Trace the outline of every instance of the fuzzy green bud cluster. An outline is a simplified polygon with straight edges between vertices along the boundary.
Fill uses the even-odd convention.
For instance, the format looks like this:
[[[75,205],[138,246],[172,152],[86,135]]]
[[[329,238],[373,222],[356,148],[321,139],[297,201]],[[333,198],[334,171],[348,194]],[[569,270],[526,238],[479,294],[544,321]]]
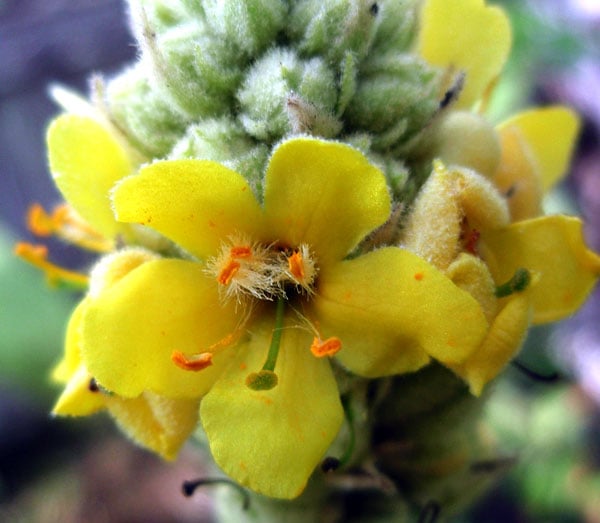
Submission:
[[[297,133],[344,141],[357,147],[385,172],[395,196],[413,192],[417,182],[408,176],[416,168],[411,163],[411,152],[416,150],[424,131],[439,109],[440,73],[413,52],[420,2],[416,0],[378,1],[368,0],[227,0],[130,0],[131,21],[141,52],[139,62],[108,82],[105,91],[105,106],[111,118],[136,148],[149,158],[195,158],[215,160],[245,175],[258,189],[270,151],[276,143]]]

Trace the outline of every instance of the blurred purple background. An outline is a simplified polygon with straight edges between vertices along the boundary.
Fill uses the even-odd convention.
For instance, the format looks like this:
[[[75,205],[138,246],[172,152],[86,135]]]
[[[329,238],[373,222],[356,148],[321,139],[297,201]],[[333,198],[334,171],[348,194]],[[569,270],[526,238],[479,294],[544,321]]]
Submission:
[[[0,8],[0,220],[11,226],[19,236],[26,235],[23,216],[24,210],[35,200],[47,205],[59,202],[59,197],[47,172],[44,147],[44,135],[47,122],[59,110],[47,94],[48,85],[57,82],[87,93],[87,77],[93,71],[110,73],[135,56],[136,51],[124,14],[124,3],[118,0],[1,0]]]

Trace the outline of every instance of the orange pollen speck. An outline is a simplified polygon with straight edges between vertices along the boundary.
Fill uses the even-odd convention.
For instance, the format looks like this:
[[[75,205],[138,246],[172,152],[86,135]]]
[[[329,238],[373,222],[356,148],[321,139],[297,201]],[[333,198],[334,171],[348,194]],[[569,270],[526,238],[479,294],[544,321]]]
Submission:
[[[172,351],[171,360],[180,368],[184,370],[195,371],[200,371],[212,365],[212,353],[201,353],[191,358],[186,357],[181,351]]]
[[[424,276],[425,275],[421,272],[419,272],[414,274],[414,279],[418,281],[419,281],[423,280]]]
[[[287,258],[288,264],[288,268],[293,277],[298,281],[303,281],[305,278],[305,274],[303,257],[299,251],[295,251],[292,255]]]
[[[336,337],[332,337],[328,338],[324,341],[317,337],[314,337],[313,341],[310,348],[312,353],[315,357],[321,358],[327,356],[332,356],[336,354],[342,348],[342,344],[340,339]]]
[[[225,267],[220,271],[218,275],[217,280],[220,284],[225,285],[229,284],[234,276],[240,268],[240,263],[232,259],[230,259]]]
[[[252,256],[252,250],[250,246],[235,246],[230,249],[230,252],[231,258],[248,258]]]

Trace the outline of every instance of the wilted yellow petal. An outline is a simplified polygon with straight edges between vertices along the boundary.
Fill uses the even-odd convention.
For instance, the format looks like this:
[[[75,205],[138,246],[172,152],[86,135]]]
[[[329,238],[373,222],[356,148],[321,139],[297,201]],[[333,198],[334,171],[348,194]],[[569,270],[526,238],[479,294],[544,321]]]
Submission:
[[[104,408],[105,406],[105,396],[99,390],[93,390],[90,386],[91,375],[82,363],[73,374],[56,403],[52,411],[53,414],[63,416],[85,416],[90,415]]]
[[[511,44],[511,31],[508,19],[500,8],[493,6],[486,6],[483,0],[426,0],[421,15],[421,25],[418,44],[418,51],[425,60],[434,65],[451,68],[457,71],[464,71],[466,75],[465,86],[457,102],[457,107],[466,108],[471,106],[480,98],[487,87],[500,73],[508,56]]]
[[[501,153],[498,135],[492,124],[479,114],[469,111],[452,110],[443,116],[433,129],[433,133],[431,149],[433,156],[440,159],[443,163],[451,167],[456,166],[469,168],[488,178],[492,178],[498,167]]]
[[[462,229],[463,213],[456,195],[456,187],[455,180],[441,163],[437,162],[432,173],[422,188],[414,203],[403,231],[402,246],[419,256],[441,270],[445,270],[456,257],[460,250],[459,241]]]
[[[530,320],[531,302],[527,292],[511,296],[490,327],[489,332],[480,348],[461,366],[454,370],[466,380],[472,393],[477,396],[481,394],[483,387],[501,371],[515,355],[520,348],[526,336]]]
[[[480,304],[488,322],[491,322],[495,316],[497,311],[497,299],[495,296],[495,291],[496,285],[486,265],[479,257],[465,253],[461,253],[453,263],[446,269],[446,274],[457,286],[471,294]]]
[[[506,225],[509,219],[506,201],[501,197],[496,188],[488,179],[471,170],[458,167],[449,168],[437,160],[431,175],[421,190],[413,206],[404,230],[402,245],[442,270],[446,269],[455,259],[463,248],[461,240],[463,234],[464,218],[468,219],[468,226],[478,232],[491,228],[497,228]]]
[[[519,221],[539,216],[542,212],[542,187],[540,169],[532,150],[517,127],[509,125],[499,129],[502,153],[501,160],[494,178],[494,182],[500,192],[506,195],[512,221]]]
[[[147,392],[137,398],[125,399],[114,396],[107,397],[107,408],[110,413],[122,430],[138,444],[155,452],[164,458],[170,460],[175,458],[181,447],[194,430],[198,419],[199,405],[199,400],[170,399]]]
[[[531,291],[534,314],[533,319],[534,323],[544,323],[558,320],[575,312],[583,302],[596,283],[600,272],[600,257],[585,246],[581,219],[565,216],[546,216],[514,223],[507,227],[496,231],[489,231],[482,239],[482,254],[497,284],[503,283],[511,278],[518,268],[524,268],[540,276],[539,281]]]

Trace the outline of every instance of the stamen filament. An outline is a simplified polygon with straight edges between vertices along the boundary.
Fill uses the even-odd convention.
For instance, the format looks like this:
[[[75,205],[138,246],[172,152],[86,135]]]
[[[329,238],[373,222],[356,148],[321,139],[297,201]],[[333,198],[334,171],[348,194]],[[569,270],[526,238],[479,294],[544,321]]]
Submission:
[[[23,242],[16,243],[14,250],[15,254],[26,261],[44,272],[47,280],[50,285],[63,285],[81,290],[87,288],[89,280],[87,275],[68,270],[58,266],[52,263],[47,260],[48,250],[44,245],[35,245]]]
[[[31,232],[37,236],[46,237],[55,235],[73,244],[85,249],[96,252],[108,252],[114,249],[114,242],[104,236],[94,229],[69,206],[65,204],[56,207],[51,214],[47,213],[41,205],[36,203],[31,206],[28,211],[27,218],[28,227]]]

